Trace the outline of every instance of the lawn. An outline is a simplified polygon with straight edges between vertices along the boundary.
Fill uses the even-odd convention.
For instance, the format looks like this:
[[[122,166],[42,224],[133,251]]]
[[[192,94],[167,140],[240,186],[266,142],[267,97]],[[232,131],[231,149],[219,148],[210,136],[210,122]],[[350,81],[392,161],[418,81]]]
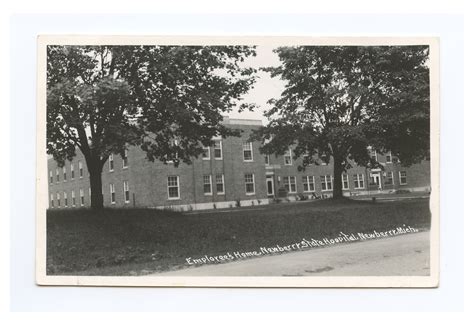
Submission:
[[[205,255],[217,255],[235,251],[251,251],[263,246],[285,245],[300,241],[304,238],[319,238],[336,236],[340,232],[351,233],[389,230],[404,225],[428,230],[431,224],[428,199],[415,199],[407,201],[379,202],[354,201],[349,199],[340,201],[329,200],[292,203],[284,203],[227,210],[195,211],[191,213],[183,213],[150,209],[106,209],[98,213],[88,209],[66,210],[47,210],[47,274],[52,275],[136,275],[185,267],[187,257],[201,257]]]

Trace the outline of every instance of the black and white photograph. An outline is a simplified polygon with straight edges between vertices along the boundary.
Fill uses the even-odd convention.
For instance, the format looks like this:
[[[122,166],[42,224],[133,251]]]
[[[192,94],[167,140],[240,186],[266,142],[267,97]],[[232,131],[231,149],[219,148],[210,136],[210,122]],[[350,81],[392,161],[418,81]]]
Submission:
[[[37,284],[50,285],[203,286],[290,287],[438,287],[439,274],[439,52],[437,38],[182,37],[98,36],[39,36],[38,41],[37,196]]]

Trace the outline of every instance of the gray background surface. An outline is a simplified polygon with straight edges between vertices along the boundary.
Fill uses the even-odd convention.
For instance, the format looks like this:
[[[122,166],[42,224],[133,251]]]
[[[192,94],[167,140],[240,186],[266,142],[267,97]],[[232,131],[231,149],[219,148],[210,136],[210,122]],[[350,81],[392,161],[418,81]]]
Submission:
[[[198,311],[226,310],[271,311],[349,311],[420,310],[427,311],[458,310],[462,308],[464,279],[463,274],[463,195],[463,20],[462,16],[448,15],[304,15],[72,15],[18,15],[11,18],[11,170],[10,174],[11,212],[10,228],[11,238],[10,290],[11,310],[16,311],[175,311],[185,310]],[[35,285],[35,202],[36,54],[36,37],[40,34],[89,34],[226,35],[363,36],[439,36],[441,47],[441,180],[441,286],[437,289],[302,289],[210,289],[180,288],[108,288],[86,287],[39,287]]]

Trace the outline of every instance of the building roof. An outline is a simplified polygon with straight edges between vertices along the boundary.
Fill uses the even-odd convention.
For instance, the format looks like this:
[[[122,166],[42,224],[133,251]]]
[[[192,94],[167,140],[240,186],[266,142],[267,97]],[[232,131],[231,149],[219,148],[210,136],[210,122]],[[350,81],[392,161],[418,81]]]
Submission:
[[[263,125],[262,120],[254,119],[241,119],[229,118],[228,116],[224,116],[223,123],[223,124],[236,125],[248,125],[261,126]]]

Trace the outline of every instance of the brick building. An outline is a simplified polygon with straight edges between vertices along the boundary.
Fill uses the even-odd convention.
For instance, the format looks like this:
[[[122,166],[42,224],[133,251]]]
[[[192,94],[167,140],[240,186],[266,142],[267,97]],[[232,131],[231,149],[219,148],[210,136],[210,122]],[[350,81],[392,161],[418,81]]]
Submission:
[[[331,197],[333,184],[331,163],[307,166],[304,171],[298,171],[298,166],[302,164],[302,159],[294,159],[290,148],[284,156],[268,156],[261,154],[259,150],[260,142],[246,142],[252,130],[262,125],[261,121],[232,119],[224,118],[224,124],[243,130],[242,137],[216,138],[213,146],[205,149],[205,153],[190,164],[181,163],[177,168],[173,165],[147,161],[144,152],[138,147],[129,147],[124,158],[119,155],[111,155],[103,170],[102,177],[104,205],[110,207],[145,207],[168,208],[183,210],[217,208],[266,204],[277,198],[288,200],[297,200],[303,198]],[[430,166],[428,161],[407,168],[401,166],[397,159],[389,153],[383,155],[373,152],[374,157],[384,166],[383,170],[354,167],[342,176],[344,195],[351,195],[394,192],[398,190],[417,191],[430,191]],[[67,161],[65,166],[60,168],[52,158],[48,160],[49,208],[74,208],[90,206],[90,193],[89,176],[83,155],[79,150],[76,156],[71,162]]]

